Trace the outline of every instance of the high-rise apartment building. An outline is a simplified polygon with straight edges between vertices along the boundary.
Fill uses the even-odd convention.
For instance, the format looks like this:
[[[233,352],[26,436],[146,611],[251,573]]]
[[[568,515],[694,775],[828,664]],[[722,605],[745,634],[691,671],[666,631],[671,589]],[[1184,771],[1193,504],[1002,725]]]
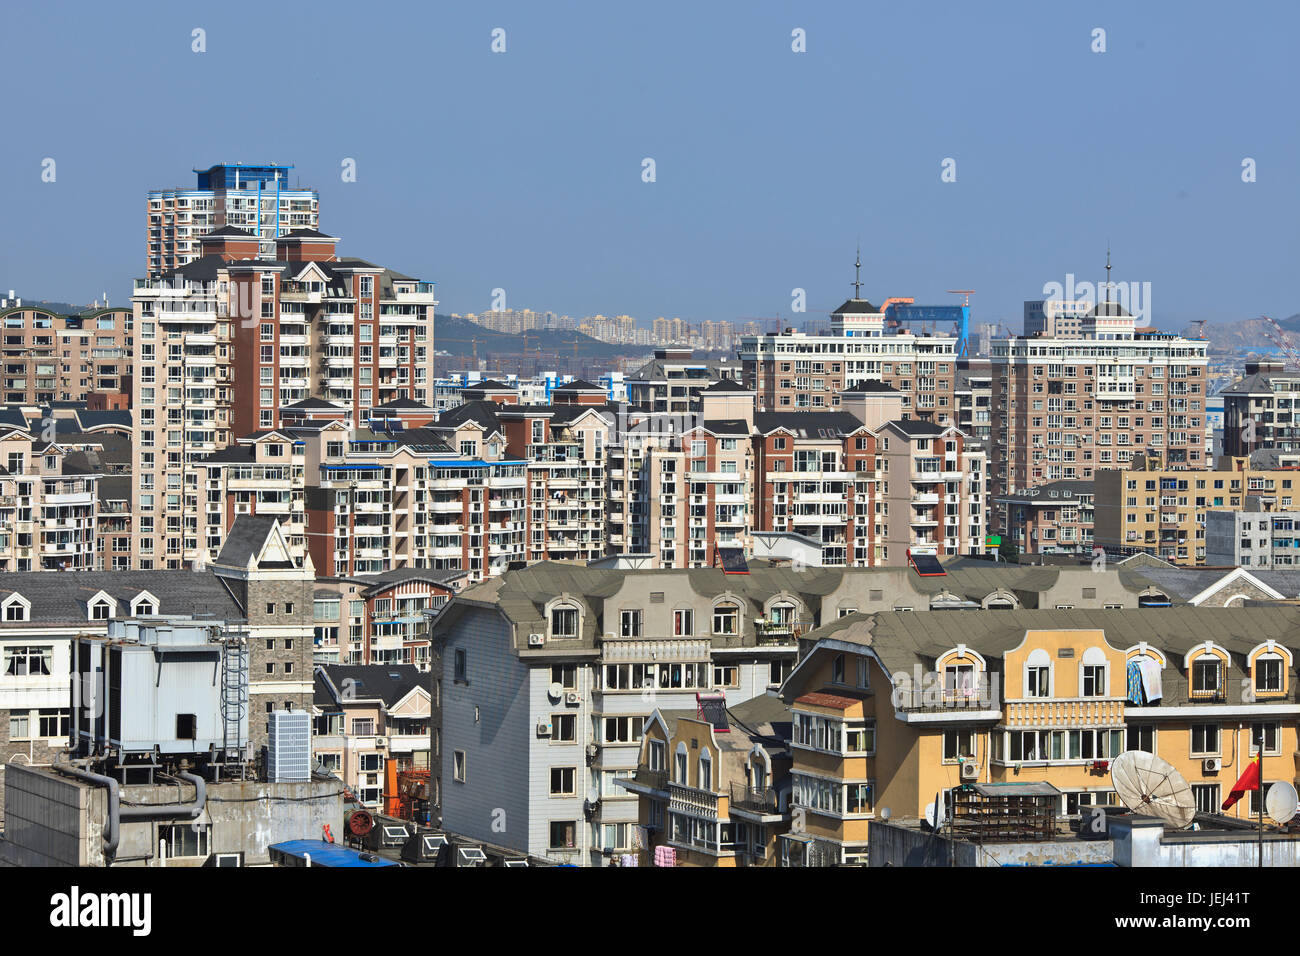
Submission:
[[[131,392],[132,311],[124,308],[98,308],[67,315],[20,303],[21,299],[0,301],[0,323],[3,327],[3,344],[0,350],[3,374],[0,378],[0,403],[7,405],[48,405],[53,402],[85,402],[92,393],[118,395]]]
[[[1281,361],[1257,361],[1245,363],[1244,376],[1220,392],[1223,405],[1223,454],[1231,456],[1248,455],[1260,448],[1286,452],[1300,451],[1300,371],[1286,369]]]
[[[191,564],[199,553],[200,474],[194,462],[230,445],[235,438],[280,426],[283,411],[314,396],[335,405],[355,428],[369,423],[375,410],[401,398],[427,402],[433,379],[434,285],[359,259],[341,258],[335,253],[336,238],[305,228],[274,240],[274,259],[260,258],[261,242],[252,234],[228,225],[201,238],[202,257],[156,278],[138,280],[133,298],[138,347],[135,406],[136,555],[139,568],[178,568]]]
[[[298,229],[316,229],[319,225],[318,192],[290,185],[291,166],[224,164],[196,171],[196,187],[150,190],[147,200],[147,275],[155,276],[197,260],[202,254],[201,237],[222,226],[233,226],[254,234],[260,241],[260,254],[270,257],[275,253],[274,239]]]
[[[1208,465],[1204,449],[1207,343],[1175,335],[1135,330],[1134,318],[1116,304],[1098,304],[1083,321],[1083,338],[1016,337],[995,342],[992,351],[992,422],[990,450],[991,489],[1001,497],[1054,480],[1091,479],[1097,469],[1120,468],[1145,451],[1160,455],[1170,469],[1202,469]]]
[[[760,411],[833,410],[840,404],[839,392],[865,380],[883,381],[903,396],[903,416],[931,420],[938,424],[956,424],[957,410],[954,396],[959,340],[955,335],[922,331],[921,335],[887,319],[886,311],[895,299],[878,308],[865,299],[850,299],[831,314],[830,335],[814,335],[787,329],[784,333],[741,336],[739,352],[746,386],[755,390]]]

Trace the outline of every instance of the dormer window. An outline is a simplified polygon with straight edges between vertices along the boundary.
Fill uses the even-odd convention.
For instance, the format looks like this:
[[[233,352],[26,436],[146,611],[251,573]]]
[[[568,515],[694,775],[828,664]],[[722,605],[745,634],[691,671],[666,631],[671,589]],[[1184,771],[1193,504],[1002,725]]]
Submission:
[[[550,637],[561,639],[578,637],[580,619],[579,610],[575,605],[561,604],[552,608],[550,614]]]
[[[1280,693],[1283,689],[1283,660],[1279,657],[1265,657],[1255,660],[1255,690],[1259,693]]]
[[[91,620],[108,620],[111,615],[111,604],[106,600],[97,600],[91,606]]]
[[[1220,659],[1212,655],[1207,655],[1193,662],[1191,675],[1192,681],[1191,698],[1196,699],[1216,699],[1221,695],[1224,684],[1223,675],[1223,665]]]
[[[713,634],[718,635],[734,635],[738,633],[739,627],[739,608],[735,603],[726,602],[715,605],[713,613]]]
[[[3,604],[5,622],[25,622],[30,620],[30,605],[19,595],[14,594]]]

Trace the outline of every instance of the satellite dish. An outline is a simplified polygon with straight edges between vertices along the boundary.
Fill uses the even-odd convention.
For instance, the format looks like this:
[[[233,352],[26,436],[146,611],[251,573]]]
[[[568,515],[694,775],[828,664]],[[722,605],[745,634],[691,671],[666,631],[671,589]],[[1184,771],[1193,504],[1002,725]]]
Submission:
[[[1280,825],[1286,825],[1294,818],[1300,805],[1300,799],[1294,786],[1289,781],[1277,781],[1270,785],[1265,801],[1265,808],[1268,815],[1274,822]]]
[[[554,682],[549,685],[548,691],[548,695],[551,699],[556,700],[560,699],[563,695],[564,691],[562,683]]]
[[[946,821],[946,815],[944,805],[940,802],[936,801],[935,803],[928,803],[925,808],[925,818],[932,830],[938,831]]]
[[[891,818],[891,811],[889,807],[884,807],[880,812],[880,816],[882,820],[887,821]]]
[[[1119,798],[1130,811],[1157,816],[1176,828],[1183,829],[1193,822],[1196,812],[1195,799],[1187,782],[1173,766],[1155,755],[1142,751],[1126,751],[1114,759],[1111,766],[1111,779]]]

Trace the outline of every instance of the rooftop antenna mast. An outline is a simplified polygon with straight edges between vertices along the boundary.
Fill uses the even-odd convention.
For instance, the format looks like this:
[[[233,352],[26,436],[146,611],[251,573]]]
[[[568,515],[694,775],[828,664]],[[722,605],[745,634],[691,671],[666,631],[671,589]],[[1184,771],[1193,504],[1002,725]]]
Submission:
[[[861,265],[860,256],[860,241],[857,248],[857,255],[855,265],[855,280],[853,284],[855,291],[854,300],[860,299],[860,288],[862,284],[860,281],[860,269]]]

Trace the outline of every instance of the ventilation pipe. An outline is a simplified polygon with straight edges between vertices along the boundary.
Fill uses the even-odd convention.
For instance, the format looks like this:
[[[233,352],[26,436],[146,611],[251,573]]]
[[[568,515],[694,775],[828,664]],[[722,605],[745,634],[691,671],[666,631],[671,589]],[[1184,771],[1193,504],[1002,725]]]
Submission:
[[[105,855],[111,857],[115,854],[120,838],[120,806],[119,783],[114,778],[78,769],[66,764],[54,763],[53,768],[56,772],[82,780],[93,785],[105,787],[108,792],[108,818],[105,824],[103,837]]]

